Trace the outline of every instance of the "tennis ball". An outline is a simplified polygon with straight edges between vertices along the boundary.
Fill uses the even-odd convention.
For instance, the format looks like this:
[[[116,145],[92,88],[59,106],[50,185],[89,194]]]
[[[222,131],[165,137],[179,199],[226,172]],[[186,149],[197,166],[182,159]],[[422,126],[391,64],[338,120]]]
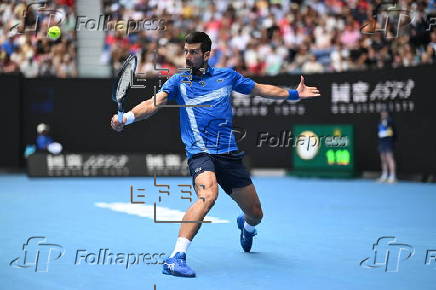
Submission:
[[[48,37],[51,39],[55,40],[59,38],[61,34],[61,31],[59,26],[51,26],[48,31]]]

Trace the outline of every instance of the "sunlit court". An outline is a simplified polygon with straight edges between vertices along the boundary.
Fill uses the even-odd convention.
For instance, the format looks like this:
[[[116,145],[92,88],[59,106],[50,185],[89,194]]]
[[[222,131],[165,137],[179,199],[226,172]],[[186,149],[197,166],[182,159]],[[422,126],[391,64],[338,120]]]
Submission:
[[[125,287],[132,289],[166,289],[177,287],[184,289],[222,289],[224,284],[233,289],[297,288],[302,289],[336,289],[341,288],[362,289],[383,287],[433,289],[435,265],[435,243],[434,220],[435,186],[402,181],[392,186],[365,180],[332,180],[267,177],[254,178],[266,215],[258,229],[259,233],[251,253],[244,253],[240,248],[238,230],[235,225],[235,218],[240,212],[233,201],[221,192],[218,202],[205,219],[218,222],[203,225],[194,245],[190,248],[188,261],[197,271],[197,278],[189,280],[161,275],[161,263],[172,247],[179,224],[154,222],[152,197],[144,199],[145,204],[139,204],[140,210],[135,210],[130,203],[130,184],[149,189],[154,194],[153,178],[58,178],[30,179],[23,176],[3,176],[1,201],[4,205],[1,215],[3,234],[1,239],[2,283],[4,289],[117,289]],[[22,246],[30,236],[44,236],[47,243],[58,244],[61,248],[53,248],[53,257],[40,261],[41,271],[48,261],[46,272],[34,272],[36,268],[18,269],[7,264],[14,259],[23,256]],[[359,264],[366,258],[374,259],[373,245],[381,237],[391,237],[379,243],[379,253],[385,251],[389,242],[407,244],[413,247],[414,255],[406,260],[409,248],[405,246],[397,262],[395,247],[390,252],[393,256],[388,265],[382,263],[376,268],[368,267],[375,263],[370,260],[364,267]],[[178,220],[190,202],[179,198],[176,191],[157,204],[157,220]],[[176,188],[178,184],[189,182],[189,178],[167,178],[161,182]],[[109,253],[122,255],[116,263]],[[174,210],[173,216],[166,213],[165,207]],[[55,260],[59,250],[64,256]]]

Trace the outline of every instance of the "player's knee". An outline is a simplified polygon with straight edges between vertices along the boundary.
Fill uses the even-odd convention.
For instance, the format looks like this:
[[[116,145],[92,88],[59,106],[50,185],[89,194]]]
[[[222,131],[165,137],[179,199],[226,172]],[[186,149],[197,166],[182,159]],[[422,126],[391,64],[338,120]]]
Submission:
[[[201,193],[202,192],[217,191],[218,186],[217,182],[215,178],[206,178],[208,179],[204,179],[198,182],[196,182],[196,186],[197,192]]]
[[[218,195],[218,186],[216,182],[216,181],[211,180],[213,181],[203,183],[203,187],[201,189],[197,191],[198,193],[198,198],[203,205],[206,211],[210,210],[214,205]]]

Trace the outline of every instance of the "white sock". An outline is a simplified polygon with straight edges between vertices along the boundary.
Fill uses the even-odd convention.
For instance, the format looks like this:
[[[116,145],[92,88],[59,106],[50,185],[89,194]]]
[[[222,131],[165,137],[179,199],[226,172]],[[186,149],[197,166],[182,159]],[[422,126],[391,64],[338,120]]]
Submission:
[[[382,172],[382,174],[380,178],[381,179],[387,179],[388,177],[388,173],[386,172]]]
[[[170,257],[170,258],[174,257],[177,252],[184,252],[186,253],[189,246],[191,242],[191,241],[185,238],[181,237],[179,237],[176,242],[174,250]]]
[[[255,226],[249,225],[245,220],[244,225],[244,229],[248,232],[253,233],[255,230]]]

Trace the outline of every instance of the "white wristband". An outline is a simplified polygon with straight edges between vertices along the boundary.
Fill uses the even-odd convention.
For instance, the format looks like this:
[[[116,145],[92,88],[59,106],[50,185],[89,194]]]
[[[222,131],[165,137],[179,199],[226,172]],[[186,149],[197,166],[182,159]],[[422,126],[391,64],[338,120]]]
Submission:
[[[126,123],[123,125],[128,125],[134,122],[135,121],[135,117],[133,113],[134,112],[129,111],[129,112],[124,114],[124,115],[126,118]]]

